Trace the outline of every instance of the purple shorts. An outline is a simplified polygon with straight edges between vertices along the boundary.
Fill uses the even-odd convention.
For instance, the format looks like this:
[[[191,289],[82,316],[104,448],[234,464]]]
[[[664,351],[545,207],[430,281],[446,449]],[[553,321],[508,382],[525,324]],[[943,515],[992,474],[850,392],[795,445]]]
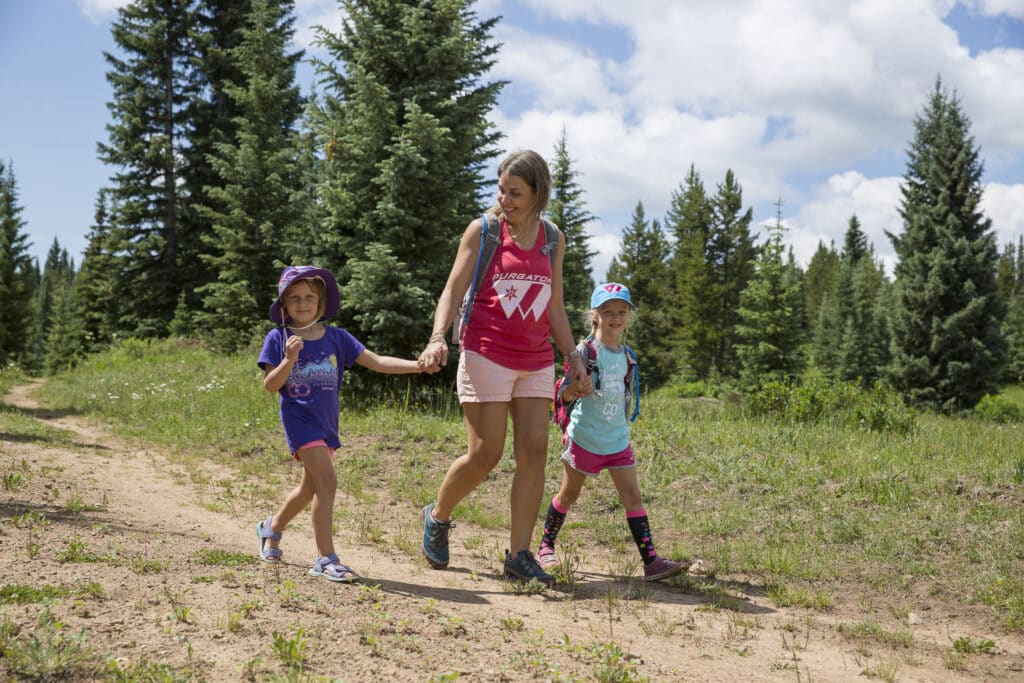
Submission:
[[[618,469],[632,467],[636,465],[634,454],[631,445],[616,453],[608,454],[595,454],[583,448],[567,437],[566,446],[561,456],[561,461],[580,473],[596,477],[604,469]]]

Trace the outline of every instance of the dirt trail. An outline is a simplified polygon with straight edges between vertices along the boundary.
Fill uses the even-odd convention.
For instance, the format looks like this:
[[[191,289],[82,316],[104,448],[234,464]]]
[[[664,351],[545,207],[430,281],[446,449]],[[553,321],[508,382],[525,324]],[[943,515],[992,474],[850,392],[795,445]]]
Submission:
[[[607,667],[627,668],[635,676],[607,680],[702,681],[860,681],[867,677],[903,681],[1024,680],[1024,641],[1002,631],[981,610],[953,609],[922,596],[906,596],[915,613],[901,623],[888,607],[846,590],[829,612],[774,607],[762,587],[735,576],[718,577],[719,593],[700,590],[693,576],[658,584],[643,584],[612,576],[594,552],[580,567],[577,586],[540,595],[515,595],[501,582],[498,558],[505,534],[461,526],[453,536],[452,569],[433,572],[418,555],[418,512],[408,504],[381,500],[352,516],[380,527],[378,544],[362,540],[357,523],[340,526],[335,537],[343,559],[367,577],[360,585],[339,585],[305,575],[313,543],[306,513],[285,533],[283,565],[249,562],[237,567],[204,563],[216,551],[256,556],[255,521],[270,511],[238,505],[228,512],[198,492],[190,474],[157,451],[121,442],[84,418],[41,411],[31,396],[32,385],[21,385],[4,402],[72,435],[68,447],[55,448],[0,432],[0,474],[17,474],[17,484],[0,490],[0,585],[51,585],[98,582],[103,597],[61,600],[51,608],[71,632],[84,631],[93,650],[115,656],[124,668],[141,662],[160,663],[209,681],[269,678],[286,672],[274,643],[296,645],[305,638],[305,671],[312,676],[357,681],[426,680],[445,672],[458,672],[464,681],[593,680]],[[871,619],[887,630],[913,633],[909,647],[845,637],[834,626]],[[950,659],[952,637],[990,638],[998,644],[996,653]],[[41,604],[0,606],[0,618],[16,623],[26,633],[37,627]],[[203,473],[207,492],[234,475],[208,462]],[[42,512],[49,524],[28,524],[25,512]],[[359,505],[341,494],[338,505]],[[0,679],[10,669],[0,656]]]

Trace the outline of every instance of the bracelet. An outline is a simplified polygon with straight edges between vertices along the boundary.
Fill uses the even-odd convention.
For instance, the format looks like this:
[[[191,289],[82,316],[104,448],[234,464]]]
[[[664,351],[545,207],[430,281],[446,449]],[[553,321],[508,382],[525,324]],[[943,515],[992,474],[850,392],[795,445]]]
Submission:
[[[433,332],[428,340],[428,344],[436,342],[440,342],[445,343],[445,336],[444,332]]]
[[[577,359],[580,355],[580,354],[579,350],[574,348],[574,350],[568,354],[567,358],[571,360]]]

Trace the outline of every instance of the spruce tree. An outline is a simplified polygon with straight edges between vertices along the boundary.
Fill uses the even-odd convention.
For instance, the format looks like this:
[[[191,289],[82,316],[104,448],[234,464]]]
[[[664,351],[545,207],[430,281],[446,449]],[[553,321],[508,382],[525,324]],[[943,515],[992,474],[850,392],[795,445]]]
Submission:
[[[118,9],[118,17],[112,25],[112,36],[124,58],[105,52],[114,99],[107,104],[113,120],[107,125],[108,141],[98,145],[100,159],[114,168],[110,193],[117,219],[110,236],[114,252],[125,256],[121,286],[133,296],[119,323],[130,335],[151,336],[165,333],[180,293],[193,291],[196,283],[192,277],[198,237],[190,228],[186,177],[187,163],[187,139],[200,86],[193,61],[195,17],[193,0],[138,0]]]
[[[714,369],[721,370],[720,340],[723,334],[724,308],[709,258],[709,245],[713,208],[707,196],[700,176],[691,163],[688,174],[678,189],[674,191],[666,218],[667,227],[674,234],[674,244],[669,267],[672,305],[668,311],[671,324],[668,341],[677,351],[674,371],[684,380],[707,379]]]
[[[124,300],[121,274],[124,268],[124,257],[113,254],[110,233],[112,218],[106,190],[99,190],[95,207],[94,223],[88,235],[88,241],[80,269],[74,280],[74,307],[81,317],[83,352],[93,353],[108,345],[118,333],[117,322],[120,318]]]
[[[563,127],[550,168],[552,176],[551,198],[547,211],[548,216],[564,233],[566,244],[563,267],[564,301],[571,325],[576,328],[589,308],[589,300],[595,284],[592,274],[591,261],[596,251],[590,248],[586,227],[594,218],[587,208],[583,196],[585,192],[577,180],[578,175],[567,149],[566,132]]]
[[[494,146],[500,136],[486,118],[505,82],[484,80],[499,47],[490,36],[497,19],[478,21],[470,0],[344,0],[345,19],[339,35],[320,28],[318,40],[336,62],[316,63],[324,91],[314,111],[318,137],[326,143],[328,162],[321,194],[325,212],[325,223],[317,238],[324,265],[348,275],[343,269],[350,259],[365,260],[370,253],[394,258],[409,274],[410,282],[435,296],[443,289],[457,243],[468,221],[480,214],[484,164],[497,154]],[[433,304],[424,300],[408,337],[418,340],[413,347],[399,350],[403,356],[420,347],[429,327]],[[351,331],[363,338],[371,331],[356,325]],[[377,242],[387,249],[370,249]]]
[[[838,378],[848,381],[858,381],[865,387],[870,387],[880,378],[889,359],[889,337],[885,318],[881,313],[887,284],[881,264],[876,264],[868,251],[853,266],[850,281],[849,300],[845,306],[846,314],[843,320],[845,332],[841,341]]]
[[[60,315],[68,311],[63,310],[71,298],[71,291],[74,280],[74,265],[66,249],[60,246],[59,241],[55,238],[47,254],[39,284],[32,298],[32,323],[29,328],[29,350],[26,355],[27,363],[32,369],[37,370],[49,367],[48,361],[49,348],[47,344],[52,326],[57,322]],[[74,343],[69,350],[70,355],[77,353],[78,344]]]
[[[769,238],[759,251],[754,274],[741,296],[738,316],[736,353],[740,363],[740,381],[747,390],[755,390],[768,381],[790,382],[802,371],[804,364],[802,349],[805,337],[802,316],[803,306],[800,279],[792,264],[783,259],[784,247],[782,239],[785,229],[781,222],[781,202],[775,225],[770,228]]]
[[[22,360],[27,351],[27,331],[30,320],[30,302],[35,286],[35,271],[28,249],[29,245],[27,235],[24,231],[25,223],[21,216],[22,208],[18,202],[17,184],[12,163],[5,165],[0,160],[0,302],[0,367]]]
[[[997,291],[995,274],[998,253],[990,219],[980,213],[982,164],[970,130],[970,124],[955,93],[950,96],[939,79],[922,114],[915,119],[915,135],[909,148],[900,209],[904,230],[898,235],[889,234],[899,260],[895,269],[895,286],[892,322],[892,382],[912,403],[951,412],[972,408],[982,396],[994,391],[1005,360],[1005,343],[1000,330],[1005,311]]]
[[[722,314],[716,364],[725,374],[734,375],[738,367],[736,349],[738,339],[737,326],[740,322],[739,310],[741,293],[745,291],[753,276],[758,252],[750,227],[752,220],[752,209],[743,210],[742,189],[732,171],[728,170],[723,182],[718,185],[716,194],[711,199],[713,217],[708,242],[708,260],[711,266],[715,293],[721,298]]]
[[[204,238],[207,253],[201,258],[216,279],[200,288],[204,310],[195,317],[221,350],[235,350],[245,346],[266,327],[267,309],[276,297],[277,261],[285,257],[283,236],[299,231],[296,221],[304,216],[302,188],[303,174],[298,163],[298,134],[294,131],[300,98],[295,82],[295,65],[301,53],[286,53],[293,32],[292,3],[253,0],[249,23],[242,31],[242,42],[230,51],[230,59],[240,67],[242,85],[226,84],[225,91],[236,113],[234,139],[216,143],[209,159],[217,183],[204,189],[213,202],[200,207],[200,212],[212,225],[212,233]]]
[[[833,316],[831,312],[821,315],[821,309],[826,306],[835,308],[838,289],[840,259],[832,244],[827,246],[820,240],[818,246],[808,265],[805,277],[805,306],[808,323],[811,327],[810,333],[813,338],[822,340],[838,338],[840,330],[820,330],[822,324],[838,323],[838,308]],[[833,357],[825,347],[820,347],[821,353],[816,350],[813,355],[814,365],[822,370],[831,371],[835,365],[821,364]]]
[[[670,336],[672,322],[671,315],[673,305],[668,284],[668,261],[671,249],[660,223],[656,219],[648,223],[642,203],[637,202],[631,222],[624,230],[619,252],[609,266],[606,279],[624,284],[629,288],[636,312],[627,335],[626,343],[634,348],[641,366],[645,386],[657,386],[663,383],[675,372],[676,356]]]

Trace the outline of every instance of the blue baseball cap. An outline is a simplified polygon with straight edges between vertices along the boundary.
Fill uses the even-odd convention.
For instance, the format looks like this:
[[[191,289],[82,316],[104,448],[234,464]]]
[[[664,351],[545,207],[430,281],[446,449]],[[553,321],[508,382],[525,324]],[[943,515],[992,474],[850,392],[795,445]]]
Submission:
[[[330,271],[310,265],[286,267],[281,274],[278,285],[278,297],[271,305],[269,311],[269,319],[276,324],[286,324],[281,307],[281,298],[288,287],[297,281],[309,279],[318,279],[325,285],[326,293],[323,315],[317,320],[321,322],[333,317],[338,311],[340,303],[340,295],[336,279]]]
[[[631,299],[630,293],[627,287],[619,283],[609,282],[597,286],[592,293],[590,307],[593,309],[597,309],[605,303],[616,299],[624,301],[632,308],[636,308]]]

